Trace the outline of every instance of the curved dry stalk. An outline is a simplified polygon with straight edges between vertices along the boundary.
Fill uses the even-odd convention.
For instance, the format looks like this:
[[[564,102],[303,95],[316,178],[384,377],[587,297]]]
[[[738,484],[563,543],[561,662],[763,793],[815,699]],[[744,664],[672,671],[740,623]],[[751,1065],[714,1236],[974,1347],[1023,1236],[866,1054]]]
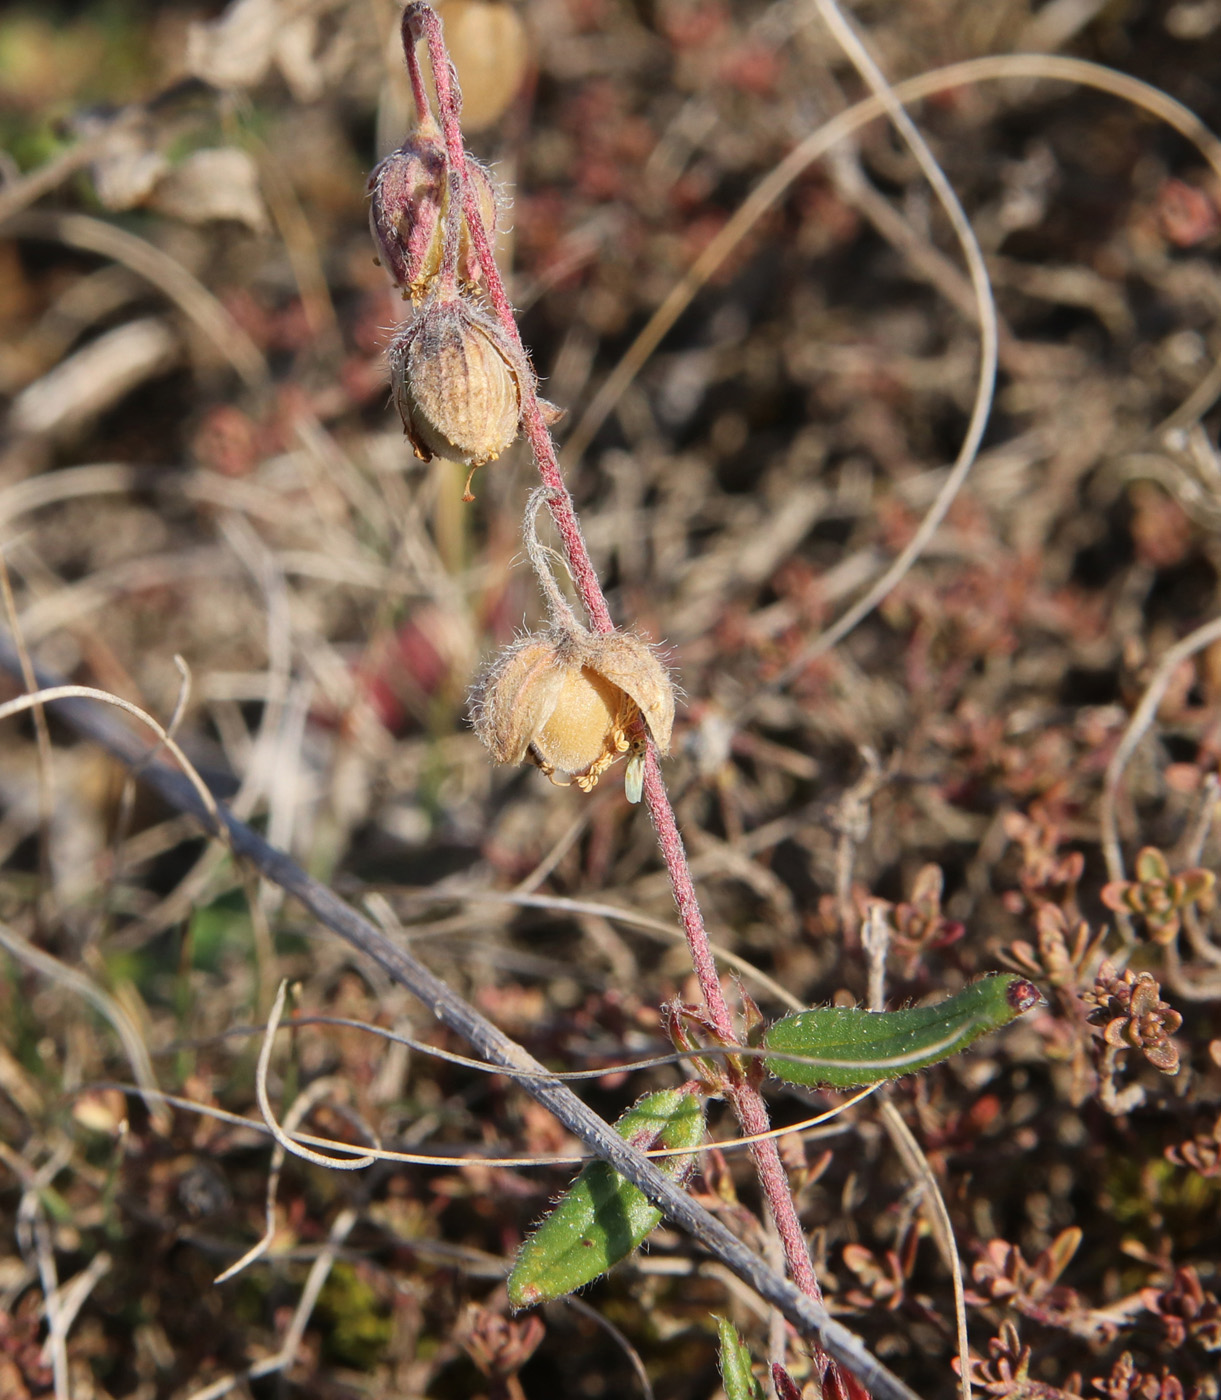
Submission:
[[[92,687],[76,685],[60,685],[43,688],[0,705],[0,721],[30,709],[55,701],[79,699],[95,701],[118,708],[138,719],[155,733],[160,743],[140,758],[139,763],[150,762],[162,747],[175,758],[223,840],[223,827],[215,799],[194,766],[168,730],[142,708],[113,694]],[[138,776],[140,766],[133,764]],[[0,649],[0,662],[4,655]]]
[[[290,1135],[294,1145],[342,1153],[359,1153],[377,1162],[440,1168],[481,1167],[519,1171],[529,1169],[583,1166],[600,1159],[596,1153],[494,1155],[487,1152],[485,1143],[464,1153],[410,1152],[381,1147],[366,1151],[340,1140],[296,1131],[300,1096],[279,1126]],[[813,1141],[843,1134],[851,1125],[825,1126],[879,1090],[874,1084],[820,1114],[780,1128],[772,1128],[758,1138],[738,1137],[706,1142],[697,1147],[641,1149],[641,1155],[650,1161],[678,1156],[688,1157],[715,1150],[723,1154],[754,1145],[758,1141],[795,1135]],[[158,1102],[230,1125],[265,1134],[276,1142],[275,1152],[284,1151],[271,1124],[264,1118],[254,1119],[161,1090],[150,1089],[147,1094]],[[479,1071],[495,1073],[526,1085],[533,1076],[529,1072],[466,1058],[462,1063]],[[287,1029],[316,1024],[335,1024],[376,1032],[378,1028],[337,1018],[311,1017],[282,1021],[280,1028]],[[214,1281],[222,1282],[266,1251],[267,1232],[257,1244]],[[97,1081],[81,1087],[80,1092],[111,1089],[124,1093],[132,1092],[132,1086],[116,1081]],[[321,1156],[319,1165],[351,1169],[369,1164]],[[462,1058],[442,1053],[430,1045],[410,1042],[423,1053],[449,1060]],[[329,1089],[339,1082],[333,1075],[316,1082]],[[613,1068],[632,1069],[651,1066],[651,1060]],[[755,1053],[742,1047],[725,1047],[723,1053]],[[557,1074],[556,1079],[567,1080],[581,1076]],[[240,1032],[265,1034],[264,1027]]]
[[[242,1372],[232,1374],[191,1393],[187,1400],[218,1400],[246,1381],[288,1370],[294,1362],[310,1318],[336,1259],[339,1249],[359,1219],[358,1211],[346,1207],[337,1216],[328,1234],[326,1244],[312,1264],[299,1300],[282,1343],[276,1353],[255,1363]]]
[[[1126,878],[1118,828],[1117,805],[1119,789],[1126,767],[1156,716],[1157,710],[1176,669],[1186,660],[1221,638],[1221,616],[1194,630],[1167,651],[1160,661],[1107,766],[1100,805],[1100,821],[1103,850],[1110,882]]]
[[[413,1153],[378,1147],[365,1154],[375,1161],[417,1166],[462,1168],[476,1165],[489,1168],[519,1170],[565,1166],[584,1166],[597,1159],[596,1154],[532,1154],[520,1157],[494,1156],[475,1150],[465,1154]],[[842,1104],[810,1119],[750,1137],[746,1136],[707,1142],[698,1147],[641,1149],[642,1155],[650,1161],[674,1157],[690,1157],[714,1150],[727,1152],[792,1135],[811,1135],[811,1140],[838,1135],[851,1125],[820,1133],[816,1130],[876,1091],[876,1085],[863,1090]],[[309,1134],[293,1133],[294,1144],[334,1151],[358,1151],[348,1142]],[[507,1072],[504,1067],[481,1066],[524,1083],[528,1077],[517,1071]],[[333,1158],[323,1156],[319,1164],[338,1165]],[[368,1165],[344,1162],[343,1170]],[[252,1120],[242,1120],[250,1126],[259,1126]]]
[[[161,290],[201,331],[253,392],[263,392],[271,383],[266,358],[221,302],[181,264],[146,240],[102,220],[84,215],[39,212],[15,216],[10,229],[16,236],[49,239],[120,262]]]
[[[747,198],[665,298],[612,371],[565,442],[564,461],[569,466],[579,459],[636,375],[698,293],[752,229],[811,164],[827,155],[836,144],[887,113],[886,104],[876,95],[852,105],[810,134],[753,189]],[[1195,145],[1221,181],[1221,142],[1193,111],[1152,85],[1091,61],[1046,54],[990,55],[942,67],[890,85],[895,99],[904,104],[959,87],[1009,78],[1041,79],[1071,83],[1096,89],[1126,100],[1160,118]],[[1208,377],[1219,376],[1210,403],[1221,390],[1221,360]],[[1160,427],[1183,426],[1178,409]],[[1196,416],[1208,406],[1207,402],[1194,408]]]
[[[193,815],[213,835],[225,830],[235,853],[295,897],[324,925],[377,964],[395,981],[414,993],[435,1016],[487,1058],[509,1070],[528,1069],[541,1077],[524,1081],[522,1088],[551,1112],[588,1147],[646,1195],[649,1200],[783,1314],[802,1335],[815,1339],[826,1351],[861,1380],[877,1400],[918,1400],[913,1391],[868,1351],[861,1339],[832,1317],[819,1301],[777,1274],[681,1188],[645,1158],[561,1082],[545,1076],[547,1070],[403,948],[396,945],[328,888],[311,878],[289,857],[209,798],[207,804],[190,780],[162,763],[143,766],[140,778],[175,808]],[[146,750],[135,737],[78,692],[97,697],[86,687],[57,687],[56,711],[71,725],[128,764],[141,764]],[[8,639],[0,633],[0,666],[19,675],[19,665]]]
[[[236,1261],[216,1277],[213,1282],[218,1285],[226,1282],[266,1253],[275,1239],[275,1209],[280,1177],[288,1152],[278,1140],[273,1149],[265,1196],[265,1230],[259,1240]],[[299,1124],[325,1094],[339,1083],[335,1076],[326,1076],[314,1081],[297,1096],[283,1120],[284,1132],[294,1135]]]
[[[889,102],[877,93],[838,114],[806,138],[760,182],[661,304],[598,391],[565,445],[565,461],[570,464],[582,454],[640,369],[699,291],[755,225],[810,164],[825,156],[837,143],[890,110],[889,103],[913,101],[955,87],[1008,78],[1028,78],[1067,82],[1109,93],[1157,116],[1194,144],[1221,181],[1221,142],[1194,112],[1154,86],[1090,61],[1045,54],[994,55],[943,67],[891,85]],[[769,684],[768,691],[787,683],[809,663],[831,648],[874,608],[911,565],[934,532],[962,482],[951,475],[926,513],[912,541],[863,597]],[[1177,409],[1148,433],[1151,438],[1195,421],[1221,393],[1221,358]],[[740,720],[767,691],[762,691],[738,712]]]
[[[961,1259],[945,1199],[926,1155],[888,1093],[879,1099],[879,1110],[883,1124],[909,1172],[923,1187],[921,1200],[926,1210],[931,1228],[951,1277],[954,1298],[958,1353],[960,1365],[960,1393],[969,1400],[972,1388],[964,1279]]]
[[[892,1143],[912,1178],[923,1187],[921,1199],[933,1235],[951,1276],[954,1297],[959,1369],[959,1387],[963,1400],[972,1400],[972,1383],[965,1292],[961,1260],[945,1200],[927,1157],[893,1101],[889,1085],[879,1097],[879,1115]],[[862,943],[869,960],[869,1007],[879,1013],[884,1008],[886,959],[890,944],[890,927],[883,916],[881,902],[873,902],[862,935]]]
[[[350,1171],[361,1170],[373,1164],[378,1158],[376,1154],[370,1154],[341,1143],[334,1144],[346,1151],[361,1153],[351,1160],[322,1155],[303,1145],[292,1137],[276,1118],[267,1090],[267,1076],[276,1032],[279,1026],[288,989],[287,979],[281,981],[268,1020],[257,1064],[255,1080],[256,1097],[265,1122],[280,1148],[313,1164],[336,1170]]]
[[[976,459],[991,412],[998,360],[999,332],[995,303],[981,248],[960,201],[924,139],[904,109],[895,92],[833,0],[814,0],[819,13],[906,142],[952,225],[968,267],[980,333],[980,362],[977,387],[969,423],[953,467],[910,541],[867,592],[751,698],[738,713],[739,721],[772,693],[785,687],[812,661],[832,648],[877,606],[904,577],[929,544],[960,491]]]
[[[575,1293],[555,1301],[578,1313],[592,1322],[607,1334],[625,1355],[639,1383],[645,1400],[654,1400],[654,1392],[642,1358],[624,1334],[600,1311],[587,1303]]]
[[[168,1134],[171,1127],[170,1114],[159,1104],[159,1094],[149,1052],[133,1019],[120,1003],[85,974],[26,942],[4,923],[0,923],[0,945],[12,956],[52,981],[88,1001],[112,1025],[122,1044],[140,1093],[157,1128],[163,1134]]]
[[[912,121],[870,53],[833,0],[813,0],[819,14],[904,139],[951,222],[968,267],[980,333],[980,363],[977,389],[970,420],[956,461],[912,539],[874,585],[811,645],[751,699],[755,702],[794,679],[815,656],[832,648],[896,586],[923,552],[944,519],[976,459],[991,411],[998,362],[999,330],[995,302],[982,250],[960,201],[921,133]],[[972,1390],[962,1270],[946,1206],[926,1157],[889,1097],[885,1097],[880,1110],[889,1134],[909,1168],[925,1185],[925,1198],[934,1228],[949,1259],[954,1292],[960,1362],[960,1392],[963,1400],[971,1400]],[[877,1003],[882,998],[885,950],[880,944],[871,977]]]

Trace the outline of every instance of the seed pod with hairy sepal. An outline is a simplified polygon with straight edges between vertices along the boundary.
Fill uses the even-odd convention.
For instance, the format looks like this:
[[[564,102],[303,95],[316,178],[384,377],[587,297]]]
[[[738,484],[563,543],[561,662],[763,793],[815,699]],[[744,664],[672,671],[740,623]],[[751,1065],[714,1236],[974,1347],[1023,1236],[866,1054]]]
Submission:
[[[634,748],[630,732],[639,716],[662,753],[668,753],[676,704],[671,679],[652,648],[638,638],[626,633],[591,634],[578,626],[556,626],[544,633],[528,635],[501,653],[475,688],[473,699],[474,730],[498,763],[535,762],[549,778],[557,772],[568,774],[583,791],[589,792],[611,763]]]
[[[402,146],[385,157],[372,172],[368,186],[370,198],[370,229],[382,263],[396,285],[414,297],[439,270],[443,243],[443,207],[447,188],[445,146],[437,125],[431,120],[422,123]]]
[[[418,306],[441,271],[449,194],[446,147],[435,121],[424,120],[404,144],[381,161],[369,177],[370,229],[381,260],[396,286]],[[466,177],[474,189],[489,240],[494,237],[499,204],[495,186],[487,169],[469,155],[466,162]],[[479,284],[483,271],[464,215],[461,223],[457,268],[457,276],[468,285]]]
[[[481,307],[464,297],[431,299],[397,334],[388,352],[395,403],[417,456],[427,462],[434,456],[476,467],[496,458],[516,437],[520,412],[520,392],[517,375],[497,324]]]

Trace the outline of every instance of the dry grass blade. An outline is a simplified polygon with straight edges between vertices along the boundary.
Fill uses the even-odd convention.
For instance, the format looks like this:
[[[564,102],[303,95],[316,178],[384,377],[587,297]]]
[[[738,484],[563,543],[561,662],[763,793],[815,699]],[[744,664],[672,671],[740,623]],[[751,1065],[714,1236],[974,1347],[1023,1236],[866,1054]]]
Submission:
[[[300,901],[318,919],[414,993],[442,1020],[484,1055],[510,1071],[525,1068],[540,1077],[523,1080],[522,1087],[674,1221],[712,1251],[801,1330],[811,1336],[869,1387],[878,1400],[916,1400],[910,1388],[871,1355],[855,1334],[829,1316],[823,1306],[771,1272],[758,1257],[559,1082],[546,1077],[546,1069],[409,954],[395,946],[326,887],[311,879],[285,854],[219,807],[209,793],[205,802],[194,782],[158,764],[145,764],[146,751],[91,702],[116,700],[88,687],[50,687],[40,698],[58,704],[59,713],[124,761],[140,766],[140,777],[176,807],[196,814],[215,835],[225,830],[235,855],[248,861]],[[0,636],[0,665],[19,667],[6,639]],[[24,698],[0,709],[0,717],[29,701]],[[269,1056],[270,1036],[263,1051]]]
[[[855,132],[887,113],[887,103],[877,94],[847,108],[804,139],[753,191],[668,295],[607,378],[565,442],[565,460],[570,464],[579,460],[636,375],[692,300],[768,210],[772,208],[806,169]],[[893,98],[903,104],[974,83],[1021,78],[1067,82],[1107,92],[1156,115],[1194,144],[1221,180],[1221,142],[1191,110],[1156,87],[1091,61],[1044,54],[1013,54],[966,60],[892,84]],[[1199,402],[1193,406],[1193,420],[1208,404]],[[1176,426],[1183,426],[1180,409],[1173,421]],[[1221,364],[1209,375],[1208,385],[1221,370]]]
[[[84,974],[28,943],[4,924],[0,922],[0,945],[13,957],[60,986],[87,1001],[112,1025],[120,1039],[138,1087],[159,1130],[167,1134],[171,1119],[157,1099],[157,1085],[148,1050],[138,1028],[128,1013],[116,1000]]]
[[[1116,881],[1124,880],[1125,870],[1120,840],[1117,809],[1120,788],[1127,765],[1155,719],[1165,693],[1178,668],[1185,662],[1221,638],[1221,618],[1217,618],[1193,631],[1169,649],[1160,660],[1106,767],[1100,813],[1104,850],[1109,880]]]
[[[16,215],[10,223],[11,232],[19,236],[49,239],[120,262],[161,290],[205,335],[221,358],[231,364],[250,390],[263,393],[270,383],[266,359],[250,337],[212,293],[178,261],[140,237],[101,220],[78,214],[40,213]]]

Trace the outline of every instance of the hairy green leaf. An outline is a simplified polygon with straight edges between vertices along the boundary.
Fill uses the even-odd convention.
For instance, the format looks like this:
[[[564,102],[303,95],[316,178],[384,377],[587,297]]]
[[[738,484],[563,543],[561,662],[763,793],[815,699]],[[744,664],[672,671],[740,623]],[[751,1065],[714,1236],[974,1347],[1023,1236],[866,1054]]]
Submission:
[[[727,1400],[763,1400],[763,1388],[752,1372],[750,1352],[741,1340],[736,1328],[728,1319],[718,1317],[719,1353],[719,1365]]]
[[[516,1309],[562,1297],[591,1282],[640,1245],[663,1217],[644,1195],[605,1162],[595,1162],[585,1168],[561,1200],[522,1247],[508,1281],[508,1298]],[[638,1148],[696,1148],[704,1137],[704,1111],[701,1099],[690,1091],[666,1090],[645,1096],[617,1121],[616,1131]],[[658,1168],[678,1180],[684,1180],[694,1166],[694,1157],[659,1158]]]
[[[920,1070],[963,1050],[982,1035],[1007,1024],[1041,1000],[1033,984],[1012,974],[991,975],[934,1005],[889,1012],[872,1012],[859,1008],[834,1007],[800,1012],[774,1023],[763,1036],[763,1047],[770,1052],[786,1052],[801,1059],[766,1058],[768,1072],[791,1083],[842,1088],[863,1087]]]

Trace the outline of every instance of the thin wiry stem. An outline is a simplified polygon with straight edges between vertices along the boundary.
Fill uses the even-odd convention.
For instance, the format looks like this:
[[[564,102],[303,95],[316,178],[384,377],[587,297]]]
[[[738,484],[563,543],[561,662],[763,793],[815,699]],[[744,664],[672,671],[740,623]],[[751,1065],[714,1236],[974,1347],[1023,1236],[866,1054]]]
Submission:
[[[1109,880],[1118,882],[1126,877],[1119,834],[1117,808],[1119,791],[1126,767],[1155,718],[1163,696],[1175,672],[1182,663],[1221,638],[1221,616],[1194,630],[1167,651],[1160,661],[1107,766],[1100,809],[1103,849]]]
[[[190,814],[205,830],[228,841],[236,859],[246,861],[302,903],[318,921],[379,965],[392,979],[412,992],[444,1024],[511,1075],[520,1068],[531,1072],[521,1086],[587,1146],[763,1298],[780,1309],[801,1334],[814,1339],[868,1387],[876,1400],[918,1400],[913,1391],[870,1353],[858,1337],[828,1314],[823,1305],[771,1271],[764,1261],[640,1153],[563,1084],[551,1078],[545,1068],[402,947],[387,938],[328,888],[306,874],[292,859],[210,797],[207,803],[189,779],[160,762],[146,763],[147,747],[94,702],[102,693],[89,691],[90,699],[78,699],[82,687],[60,687],[53,694],[67,697],[56,701],[44,690],[40,695],[64,720],[139,772],[140,779],[176,809]],[[7,636],[0,630],[0,666],[18,677],[21,665]]]
[[[522,428],[532,448],[576,588],[595,631],[609,634],[615,627],[559,468],[558,457],[537,392],[536,382],[494,254],[472,182],[464,180],[464,213],[483,276],[488,299],[518,367]],[[661,776],[656,748],[650,743],[645,762],[643,791],[667,869],[712,1032],[726,1044],[736,1041],[734,1020],[723,992],[678,825]],[[802,1291],[820,1303],[822,1296],[777,1146],[769,1139],[758,1143],[751,1153],[774,1221],[783,1242],[791,1275]],[[405,12],[404,32],[427,37],[450,173],[465,169],[466,158],[460,123],[460,99],[436,12],[418,0]],[[732,1087],[729,1101],[748,1136],[767,1131],[769,1123],[766,1105],[757,1089],[743,1080]],[[824,1371],[831,1358],[819,1357]]]
[[[999,335],[996,307],[982,251],[960,201],[928,145],[894,93],[891,86],[835,0],[813,0],[822,18],[868,87],[881,102],[933,188],[952,225],[966,259],[976,303],[981,346],[977,389],[971,419],[956,461],[934,503],[908,545],[871,589],[815,642],[810,651],[826,651],[853,628],[894,588],[926,547],[949,510],[976,459],[991,411],[998,361]],[[883,1112],[891,1135],[925,1184],[934,1230],[940,1225],[944,1247],[949,1251],[955,1298],[962,1400],[972,1400],[972,1385],[961,1267],[946,1207],[926,1158],[891,1101],[884,1099]],[[886,945],[878,939],[871,983],[880,1010]],[[807,660],[803,653],[776,680],[781,685],[800,673]]]
[[[924,139],[904,109],[895,92],[833,0],[813,0],[823,20],[904,139],[950,220],[966,261],[976,302],[980,337],[980,363],[976,393],[970,421],[954,465],[912,539],[867,593],[786,667],[769,683],[768,690],[784,688],[815,658],[826,653],[865,618],[902,579],[928,545],[947,514],[975,462],[991,414],[998,360],[999,332],[995,303],[981,248],[960,201]]]

